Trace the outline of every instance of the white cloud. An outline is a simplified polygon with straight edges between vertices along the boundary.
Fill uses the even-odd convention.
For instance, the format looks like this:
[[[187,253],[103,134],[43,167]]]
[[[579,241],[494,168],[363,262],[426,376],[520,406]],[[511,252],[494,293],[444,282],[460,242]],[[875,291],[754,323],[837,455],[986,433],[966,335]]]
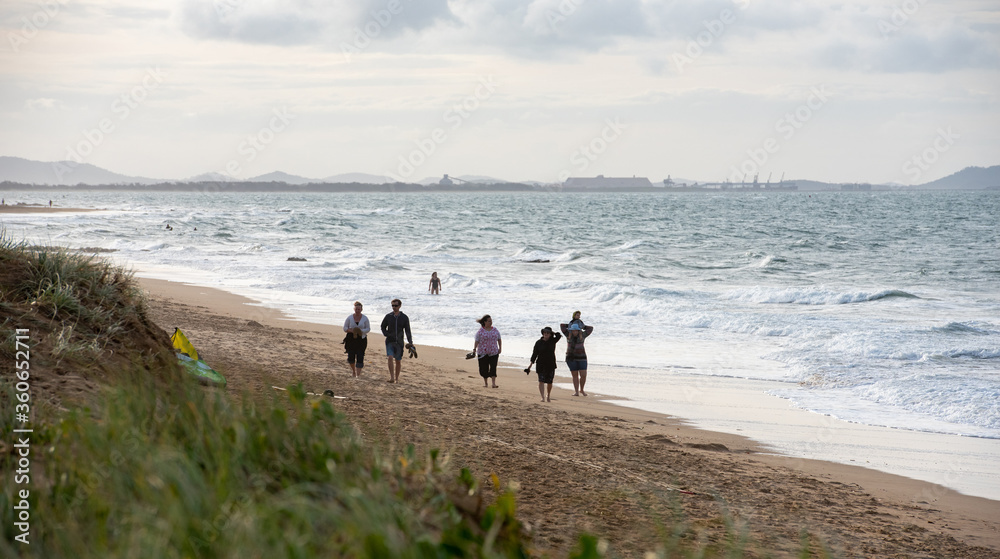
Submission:
[[[970,68],[996,69],[1000,64],[1000,49],[995,38],[982,33],[959,27],[951,27],[944,29],[923,30],[905,29],[890,37],[849,40],[835,39],[817,50],[817,61],[839,69],[881,73],[901,73],[908,72],[941,73]]]
[[[230,40],[242,42],[283,45],[315,44],[334,47],[350,36],[353,31],[373,21],[379,24],[378,34],[387,37],[397,36],[408,30],[422,30],[441,20],[447,20],[451,15],[445,0],[366,0],[362,2],[303,0],[282,1],[270,0],[182,0],[178,14],[180,26],[184,32],[196,38]]]
[[[25,109],[30,112],[52,109],[57,106],[57,102],[55,99],[47,98],[26,99],[24,106]]]

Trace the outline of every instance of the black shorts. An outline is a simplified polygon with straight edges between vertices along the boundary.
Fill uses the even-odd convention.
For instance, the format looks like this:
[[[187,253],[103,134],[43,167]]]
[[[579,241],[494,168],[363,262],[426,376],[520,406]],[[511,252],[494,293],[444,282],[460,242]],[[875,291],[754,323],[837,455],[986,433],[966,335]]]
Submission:
[[[555,374],[555,368],[542,366],[538,366],[536,370],[539,382],[549,384],[553,383]]]
[[[495,378],[497,374],[498,355],[485,355],[478,358],[479,372],[480,376],[484,378]]]
[[[347,360],[349,364],[355,364],[356,368],[363,368],[364,364],[364,357],[367,346],[367,338],[362,338],[359,342],[355,342],[356,344],[352,349],[347,352]]]

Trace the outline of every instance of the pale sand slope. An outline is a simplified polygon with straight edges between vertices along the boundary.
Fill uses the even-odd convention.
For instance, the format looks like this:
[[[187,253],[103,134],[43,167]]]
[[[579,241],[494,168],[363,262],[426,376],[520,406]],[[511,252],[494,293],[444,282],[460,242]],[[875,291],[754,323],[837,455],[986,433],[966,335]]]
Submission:
[[[499,389],[484,389],[473,361],[464,361],[464,352],[421,346],[417,331],[418,360],[404,359],[401,385],[389,384],[381,336],[371,334],[364,379],[351,379],[341,344],[341,327],[292,321],[245,298],[209,288],[143,278],[141,285],[149,291],[153,319],[168,332],[181,326],[206,360],[227,376],[232,394],[272,395],[271,384],[282,386],[299,382],[316,393],[328,388],[349,399],[334,402],[369,438],[400,446],[408,444],[445,450],[456,467],[469,467],[480,481],[495,472],[501,480],[518,482],[519,517],[529,526],[536,547],[564,556],[581,530],[599,534],[622,556],[634,556],[655,547],[658,527],[671,518],[672,503],[679,503],[688,521],[708,534],[719,535],[721,503],[745,525],[753,538],[782,556],[793,556],[804,528],[842,557],[1000,557],[1000,502],[961,495],[944,487],[854,466],[762,455],[753,441],[736,436],[690,428],[677,418],[627,408],[555,389],[552,403],[539,403],[536,376],[522,373],[523,362],[500,370]],[[366,309],[376,331],[384,313],[381,309]],[[677,494],[676,487],[698,494]]]
[[[655,394],[653,401],[627,400],[619,404],[655,411],[662,411],[682,417],[700,428],[744,435],[765,443],[777,453],[874,468],[881,471],[943,485],[966,494],[996,500],[1000,499],[1000,440],[875,426],[845,421],[823,414],[810,412],[797,407],[788,400],[770,394],[788,391],[789,384],[785,382],[690,374],[680,371],[667,369],[661,373],[669,378],[670,392]],[[615,391],[615,387],[598,373],[588,385],[597,390]]]
[[[52,207],[39,205],[34,205],[18,204],[12,205],[9,204],[5,205],[0,205],[0,213],[16,214],[21,213],[55,213],[78,212],[86,212],[99,211],[95,209],[71,208]]]

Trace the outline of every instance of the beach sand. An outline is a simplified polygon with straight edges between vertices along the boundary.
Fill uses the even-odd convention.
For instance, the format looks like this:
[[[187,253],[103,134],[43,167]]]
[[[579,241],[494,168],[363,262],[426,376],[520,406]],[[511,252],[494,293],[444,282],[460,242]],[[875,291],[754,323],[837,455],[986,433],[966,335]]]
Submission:
[[[18,204],[10,204],[0,205],[0,213],[14,214],[21,213],[55,213],[78,212],[85,212],[100,211],[95,209],[75,208],[52,207],[45,205],[41,205],[17,203]]]
[[[281,387],[301,382],[307,390],[319,393],[328,388],[346,399],[333,402],[367,438],[399,448],[411,443],[421,450],[440,448],[454,468],[468,467],[485,487],[491,474],[517,486],[519,514],[537,550],[564,557],[583,530],[607,539],[612,553],[630,558],[654,549],[680,509],[684,521],[708,537],[722,537],[727,513],[760,546],[779,556],[797,556],[803,529],[841,557],[1000,558],[1000,502],[962,495],[945,487],[855,466],[764,454],[755,442],[738,436],[696,429],[677,418],[634,409],[554,388],[552,403],[540,403],[536,375],[521,372],[526,363],[501,364],[497,389],[484,388],[474,361],[465,361],[463,351],[420,346],[420,332],[414,332],[420,357],[403,361],[400,384],[389,384],[381,335],[370,334],[363,378],[352,380],[341,343],[342,327],[294,321],[243,297],[209,288],[141,278],[141,285],[148,291],[153,321],[169,332],[180,326],[208,363],[227,376],[230,394],[271,397],[273,384]],[[376,329],[385,311],[379,307],[365,310]],[[566,382],[564,364],[559,365],[556,382]]]

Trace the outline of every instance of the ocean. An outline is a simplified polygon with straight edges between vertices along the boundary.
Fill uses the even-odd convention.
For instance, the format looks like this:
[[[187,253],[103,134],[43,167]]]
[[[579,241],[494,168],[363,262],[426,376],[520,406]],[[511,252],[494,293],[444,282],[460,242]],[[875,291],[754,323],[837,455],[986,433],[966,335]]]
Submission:
[[[377,323],[397,296],[413,322],[415,343],[470,349],[480,315],[491,314],[504,339],[504,359],[524,366],[541,327],[567,322],[576,309],[595,330],[587,343],[590,391],[628,399],[655,412],[676,413],[676,379],[704,378],[706,387],[730,379],[747,381],[798,408],[856,424],[991,440],[1000,449],[1000,221],[1000,192],[719,193],[479,193],[377,194],[60,192],[46,193],[4,192],[8,200],[105,210],[93,213],[0,215],[7,236],[31,242],[106,249],[110,258],[145,275],[203,284],[246,295],[303,319],[341,325],[355,299],[365,303],[365,313]],[[442,279],[442,295],[433,297],[426,290],[432,271]]]

